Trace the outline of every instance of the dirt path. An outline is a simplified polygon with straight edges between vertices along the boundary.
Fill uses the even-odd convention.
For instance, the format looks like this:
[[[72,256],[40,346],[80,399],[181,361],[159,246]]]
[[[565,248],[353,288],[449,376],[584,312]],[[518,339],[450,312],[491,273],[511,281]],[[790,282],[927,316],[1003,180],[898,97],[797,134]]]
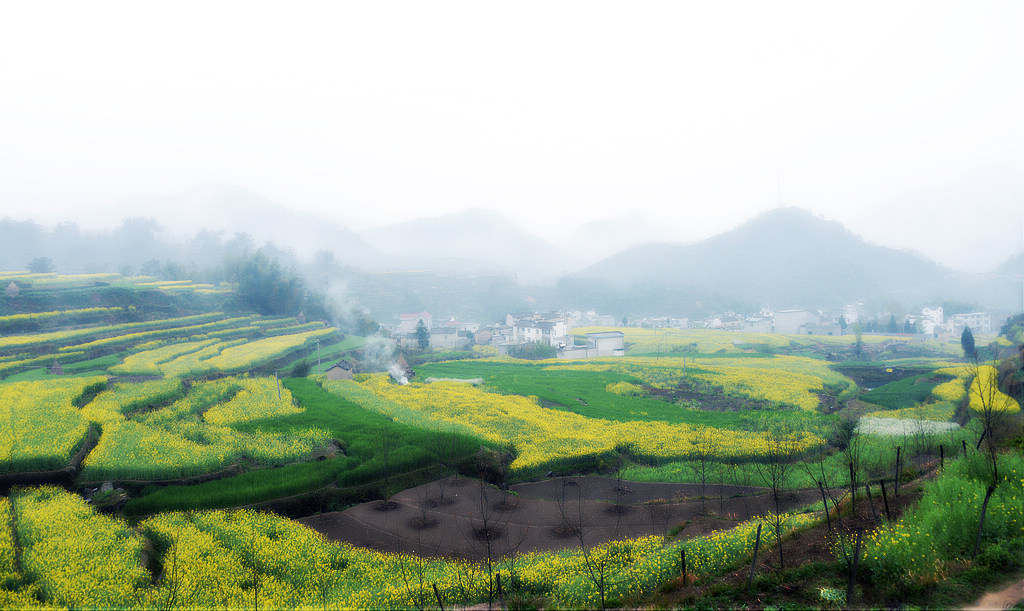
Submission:
[[[1024,579],[1014,583],[999,591],[985,594],[973,605],[966,608],[968,611],[997,610],[1009,609],[1024,602]]]
[[[588,546],[610,540],[664,534],[675,526],[684,525],[680,535],[689,538],[732,527],[751,516],[766,513],[768,500],[766,490],[754,488],[706,486],[707,499],[700,500],[700,485],[621,482],[611,478],[589,476],[547,480],[513,486],[508,493],[463,477],[445,481],[443,498],[439,481],[393,495],[394,509],[382,512],[379,501],[361,504],[344,511],[307,517],[298,520],[329,538],[383,551],[474,559],[537,551],[556,550],[579,546],[578,525]],[[786,507],[791,508],[814,502],[818,491],[801,491],[786,496]]]

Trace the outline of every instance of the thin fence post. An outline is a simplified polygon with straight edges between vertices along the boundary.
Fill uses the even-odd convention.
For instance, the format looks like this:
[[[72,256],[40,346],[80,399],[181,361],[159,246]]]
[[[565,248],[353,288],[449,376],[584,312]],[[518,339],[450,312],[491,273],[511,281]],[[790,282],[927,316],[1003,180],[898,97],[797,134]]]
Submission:
[[[858,568],[859,562],[863,530],[858,528],[857,533],[854,556],[848,583],[847,596],[846,603],[848,607],[852,605],[856,580],[856,576]]]
[[[829,534],[832,535],[832,528],[830,514],[826,495],[821,481],[817,481],[822,496],[824,508],[828,526]]]
[[[866,492],[869,505],[873,519],[876,524],[878,523],[878,517],[875,509],[873,504],[873,500],[870,489],[870,485],[866,482],[864,485]]]
[[[432,583],[433,589],[440,611],[445,611],[444,605],[441,596],[437,587],[436,583]]]
[[[880,479],[880,483],[882,492],[883,499],[885,511],[887,519],[891,519],[891,513],[889,507],[886,490],[884,482],[884,479]]]
[[[850,485],[851,495],[852,509],[855,514],[856,511],[856,484],[854,467],[853,462],[849,462],[849,469]]]
[[[983,503],[977,532],[975,545],[972,558],[976,557],[980,549],[981,537],[988,503],[995,487],[990,485],[987,489]]]
[[[687,574],[686,561],[686,552],[684,547],[680,549],[681,562],[682,582],[686,587],[688,578]]]
[[[965,457],[967,454],[967,449],[966,440],[962,438],[963,454]]]
[[[896,507],[898,511],[899,499],[898,501],[900,483],[901,461],[901,446],[897,446],[896,451],[896,462],[894,484],[894,495]]]
[[[750,589],[756,565],[757,558],[759,547],[762,525],[760,522],[757,529],[753,558],[748,578],[748,582],[747,586],[748,590]]]

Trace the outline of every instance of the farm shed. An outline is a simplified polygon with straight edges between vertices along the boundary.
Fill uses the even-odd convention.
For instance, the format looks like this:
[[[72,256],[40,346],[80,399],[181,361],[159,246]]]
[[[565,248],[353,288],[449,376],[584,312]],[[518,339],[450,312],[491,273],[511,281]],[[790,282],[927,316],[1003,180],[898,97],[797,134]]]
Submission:
[[[587,334],[587,344],[585,348],[581,346],[569,346],[558,351],[557,354],[558,358],[569,359],[602,357],[609,356],[624,356],[624,333],[617,331],[611,332],[596,332]]]
[[[611,332],[596,332],[587,334],[587,344],[588,350],[596,350],[596,356],[622,356],[624,353],[624,332],[613,331]]]
[[[354,369],[353,364],[345,360],[342,360],[328,368],[325,373],[328,380],[353,379]]]

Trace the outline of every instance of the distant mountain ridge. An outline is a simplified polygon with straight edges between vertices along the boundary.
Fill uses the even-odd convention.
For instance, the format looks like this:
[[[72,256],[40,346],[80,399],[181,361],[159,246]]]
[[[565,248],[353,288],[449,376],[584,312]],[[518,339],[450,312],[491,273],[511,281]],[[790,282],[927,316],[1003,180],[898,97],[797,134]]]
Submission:
[[[497,271],[521,273],[527,276],[551,279],[580,265],[575,257],[536,235],[525,230],[516,222],[497,212],[478,208],[471,208],[461,212],[406,221],[368,230],[363,235],[375,248],[392,256],[431,265],[435,271]]]
[[[734,229],[692,244],[661,242],[629,247],[583,268],[583,260],[670,229],[647,222],[632,223],[630,216],[584,224],[575,234],[563,226],[565,239],[552,243],[535,234],[553,227],[536,225],[545,219],[520,218],[478,208],[357,231],[347,227],[345,209],[332,210],[332,216],[291,209],[235,185],[210,185],[163,198],[138,200],[104,208],[102,218],[152,218],[164,229],[120,255],[113,251],[125,244],[127,224],[107,243],[89,249],[90,257],[66,253],[61,233],[8,222],[1,228],[6,238],[0,257],[15,267],[25,265],[23,259],[50,254],[64,270],[92,271],[93,267],[113,264],[139,270],[148,259],[214,264],[200,251],[217,240],[197,232],[223,232],[220,239],[230,240],[237,231],[252,235],[251,246],[258,247],[269,241],[307,260],[319,249],[334,252],[334,261],[357,274],[384,271],[417,271],[437,274],[429,289],[439,295],[449,294],[448,277],[497,276],[529,286],[529,303],[519,303],[516,308],[551,307],[597,308],[622,314],[712,313],[733,309],[748,311],[766,303],[776,309],[791,307],[831,307],[873,299],[913,305],[951,298],[1007,310],[1021,307],[1022,253],[980,275],[954,271],[913,252],[870,244],[835,221],[824,220],[800,208],[777,208],[747,221]],[[165,249],[155,253],[155,239],[172,238]],[[415,309],[416,291],[408,295],[409,308]],[[390,300],[402,289],[391,287]]]
[[[782,307],[835,306],[888,294],[906,299],[929,299],[955,285],[963,275],[913,253],[869,244],[835,221],[824,220],[803,209],[787,207],[773,210],[752,219],[732,230],[693,244],[649,243],[609,257],[577,273],[576,277],[598,279],[623,291],[635,285],[661,283],[668,289],[688,288],[694,291],[730,295]]]
[[[201,186],[165,197],[126,202],[106,209],[106,214],[119,214],[124,217],[141,217],[154,219],[171,235],[181,237],[201,231],[222,231],[229,240],[234,233],[249,233],[257,246],[271,241],[281,249],[291,248],[301,255],[310,256],[317,250],[332,250],[339,259],[360,267],[369,267],[381,257],[360,235],[328,217],[285,207],[262,195],[231,184],[215,184]]]

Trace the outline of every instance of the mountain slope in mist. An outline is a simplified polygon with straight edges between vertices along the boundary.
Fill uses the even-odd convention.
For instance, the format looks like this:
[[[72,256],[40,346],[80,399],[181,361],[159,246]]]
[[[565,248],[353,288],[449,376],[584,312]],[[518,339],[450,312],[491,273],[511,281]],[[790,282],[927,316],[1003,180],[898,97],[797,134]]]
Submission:
[[[838,222],[823,220],[802,209],[789,207],[776,209],[759,216],[730,231],[691,245],[659,243],[640,246],[610,257],[579,272],[578,277],[600,279],[621,290],[640,284],[660,283],[667,289],[689,288],[695,291],[736,296],[781,308],[842,304],[883,295],[903,300],[931,299],[935,294],[944,294],[964,276],[913,253],[869,244],[846,229]]]
[[[200,187],[168,197],[132,202],[126,206],[109,208],[105,214],[115,213],[123,217],[141,216],[155,219],[169,234],[184,235],[204,230],[224,232],[229,239],[236,231],[250,234],[257,245],[271,241],[280,248],[292,248],[301,255],[309,255],[318,250],[329,250],[334,252],[337,258],[358,266],[369,266],[379,259],[379,254],[355,232],[328,218],[310,213],[286,208],[261,195],[233,185],[220,184]]]
[[[419,268],[428,267],[436,271],[474,272],[479,271],[503,271],[520,273],[529,278],[551,279],[579,265],[576,258],[541,238],[523,229],[514,221],[494,211],[473,208],[461,212],[435,217],[422,218],[371,229],[363,233],[369,243],[390,257],[419,263]]]

